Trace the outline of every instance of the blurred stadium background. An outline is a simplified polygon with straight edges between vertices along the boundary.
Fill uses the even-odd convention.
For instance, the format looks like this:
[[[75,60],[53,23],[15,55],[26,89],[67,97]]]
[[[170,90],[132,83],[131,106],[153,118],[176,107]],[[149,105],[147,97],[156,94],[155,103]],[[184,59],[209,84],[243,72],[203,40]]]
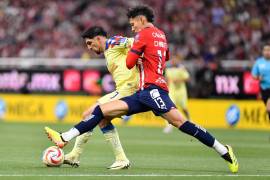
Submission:
[[[186,1],[182,0],[79,0],[75,1],[71,0],[0,0],[0,138],[8,147],[0,147],[1,154],[7,154],[8,148],[11,148],[12,159],[2,156],[3,162],[7,163],[7,167],[0,165],[0,175],[11,174],[16,174],[12,169],[25,166],[21,161],[26,161],[26,167],[31,167],[35,174],[46,174],[47,170],[36,168],[42,166],[38,160],[31,160],[31,150],[36,158],[44,148],[50,144],[42,134],[44,124],[53,123],[61,129],[67,128],[67,123],[75,123],[80,120],[82,112],[102,95],[112,91],[115,87],[111,77],[106,68],[106,64],[102,55],[98,56],[88,51],[80,35],[86,27],[93,25],[101,25],[112,35],[135,36],[131,32],[126,16],[126,8],[141,4],[147,4],[153,7],[156,15],[155,24],[166,32],[169,43],[171,54],[187,67],[191,75],[191,79],[188,83],[189,106],[191,119],[207,128],[211,128],[222,139],[235,146],[239,154],[240,163],[244,162],[242,173],[265,175],[270,169],[265,159],[269,158],[269,145],[267,132],[270,128],[270,123],[264,105],[259,99],[259,83],[251,78],[250,69],[256,58],[261,55],[262,45],[270,40],[270,6],[268,0],[190,0]],[[178,156],[177,148],[186,147],[189,153],[194,152],[194,147],[201,146],[195,142],[177,143],[178,139],[173,139],[173,136],[163,137],[161,127],[165,125],[163,120],[155,117],[149,113],[134,116],[124,127],[120,119],[114,121],[120,126],[120,135],[123,139],[123,144],[127,146],[127,152],[138,163],[137,170],[130,170],[134,174],[158,172],[166,174],[163,170],[173,168],[167,174],[196,174],[204,172],[213,175],[227,173],[221,167],[218,160],[211,159],[211,154],[208,164],[202,167],[200,163],[205,162],[201,158],[206,151],[201,152],[198,156],[191,154],[183,159],[177,160]],[[98,157],[102,156],[102,160],[111,158],[105,147],[104,154],[92,154],[82,160],[87,165],[91,166],[90,174],[108,173],[102,169],[104,165],[99,163]],[[137,154],[152,150],[146,147],[150,141],[154,141],[162,160],[161,166],[148,164]],[[186,161],[199,162],[192,166],[184,165],[184,168],[176,169],[175,164],[167,165],[174,160],[181,166]],[[97,136],[97,142],[90,146],[97,150],[104,149],[102,137]],[[142,132],[148,137],[148,141],[138,141],[144,137],[138,137],[139,128],[133,126],[147,126]],[[127,137],[131,139],[137,137],[137,143],[144,147],[140,150],[130,143]],[[161,151],[164,145],[170,147],[169,141],[173,142],[174,151],[166,152]],[[62,170],[49,170],[51,174],[68,174],[66,168]],[[27,145],[21,144],[14,133],[20,132]],[[16,155],[18,149],[24,151],[28,156],[23,158]],[[149,133],[161,138],[161,141],[151,139]],[[30,174],[26,169],[18,170],[18,174]],[[250,163],[253,159],[261,160],[253,167]],[[216,163],[215,170],[211,171],[211,163]],[[81,169],[80,173],[87,173],[86,169]],[[170,156],[166,153],[175,153],[174,157]],[[33,137],[33,142],[26,140]],[[182,149],[181,155],[187,153]],[[146,171],[139,167],[146,167]],[[76,174],[76,169],[71,171]],[[95,162],[90,161],[95,158]]]

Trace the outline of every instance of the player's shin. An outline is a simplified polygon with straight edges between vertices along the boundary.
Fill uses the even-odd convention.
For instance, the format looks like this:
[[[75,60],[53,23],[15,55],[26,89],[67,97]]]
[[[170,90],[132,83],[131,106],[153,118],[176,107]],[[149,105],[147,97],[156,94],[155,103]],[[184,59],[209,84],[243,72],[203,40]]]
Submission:
[[[113,150],[115,157],[116,161],[128,161],[128,160],[122,147],[117,130],[111,123],[110,124],[102,128],[101,129],[106,140],[111,146]]]
[[[179,127],[179,130],[194,137],[204,144],[215,149],[225,160],[230,162],[232,161],[228,155],[228,149],[222,144],[218,141],[209,133],[203,128],[197,125],[196,125],[189,121],[187,121]]]
[[[100,106],[95,106],[97,107],[93,110],[92,114],[91,114],[82,121],[76,125],[74,127],[79,130],[80,134],[82,134],[89,131],[93,130],[99,123],[104,117],[104,116],[100,108]]]
[[[81,135],[76,137],[76,140],[73,148],[71,152],[69,153],[72,154],[73,154],[79,157],[82,153],[84,149],[85,145],[88,141],[90,137],[92,134],[92,132],[87,132]]]
[[[83,152],[85,145],[89,139],[92,134],[92,132],[87,132],[81,135],[76,137],[76,140],[74,145],[72,151],[65,155],[64,164],[66,164],[70,165],[74,167],[79,167],[80,165],[80,157]]]
[[[86,118],[76,125],[75,124],[74,128],[73,128],[66,132],[61,134],[62,139],[65,141],[69,141],[74,138],[81,134],[91,131],[95,128],[104,117],[102,112],[100,108],[100,106],[96,106],[96,107],[93,111],[91,115]]]
[[[196,125],[189,121],[185,121],[179,128],[179,130],[196,138],[204,144],[208,146],[209,147],[213,147],[215,139],[212,135],[208,133],[205,129],[197,125]]]

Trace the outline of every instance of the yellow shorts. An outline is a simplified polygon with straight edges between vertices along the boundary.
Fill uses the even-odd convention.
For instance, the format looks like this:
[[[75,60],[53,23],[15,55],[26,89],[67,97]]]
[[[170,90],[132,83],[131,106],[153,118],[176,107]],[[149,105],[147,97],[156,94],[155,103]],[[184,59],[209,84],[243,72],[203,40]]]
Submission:
[[[105,95],[98,99],[98,103],[103,104],[111,101],[120,99],[124,97],[132,95],[132,94],[136,92],[132,91],[120,91],[122,90],[118,91],[117,90],[115,91],[114,91],[110,93]]]

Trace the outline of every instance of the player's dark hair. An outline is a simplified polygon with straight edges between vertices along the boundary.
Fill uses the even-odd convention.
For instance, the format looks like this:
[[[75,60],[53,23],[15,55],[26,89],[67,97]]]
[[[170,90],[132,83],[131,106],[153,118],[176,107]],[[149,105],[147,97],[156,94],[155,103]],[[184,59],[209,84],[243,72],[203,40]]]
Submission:
[[[145,16],[148,22],[153,22],[154,20],[154,14],[152,8],[148,7],[150,6],[145,6],[144,5],[140,6],[137,6],[133,8],[130,8],[127,13],[127,17],[130,18],[134,18],[140,15]]]
[[[87,29],[87,30],[82,33],[81,37],[83,38],[87,38],[91,39],[97,36],[102,36],[107,37],[107,33],[102,27],[98,26],[94,26]]]

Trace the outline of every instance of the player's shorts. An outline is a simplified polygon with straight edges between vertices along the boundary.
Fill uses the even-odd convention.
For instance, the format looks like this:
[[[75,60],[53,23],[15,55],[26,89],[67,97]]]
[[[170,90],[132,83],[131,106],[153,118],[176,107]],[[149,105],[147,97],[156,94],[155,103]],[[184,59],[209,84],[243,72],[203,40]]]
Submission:
[[[266,90],[261,89],[261,92],[262,98],[265,104],[267,103],[267,101],[270,97],[270,89],[266,89]]]
[[[163,114],[169,112],[171,109],[176,108],[175,104],[173,103],[168,94],[168,92],[157,86],[153,85],[152,85],[142,90],[138,91],[134,94],[130,96],[125,97],[121,99],[127,103],[129,108],[127,115],[130,115],[142,112],[151,111],[153,111],[154,114],[158,116]]]
[[[114,91],[108,94],[103,96],[97,100],[99,104],[103,104],[111,101],[120,99],[127,96],[131,95],[135,92],[129,91],[125,91],[119,90],[121,91]]]

